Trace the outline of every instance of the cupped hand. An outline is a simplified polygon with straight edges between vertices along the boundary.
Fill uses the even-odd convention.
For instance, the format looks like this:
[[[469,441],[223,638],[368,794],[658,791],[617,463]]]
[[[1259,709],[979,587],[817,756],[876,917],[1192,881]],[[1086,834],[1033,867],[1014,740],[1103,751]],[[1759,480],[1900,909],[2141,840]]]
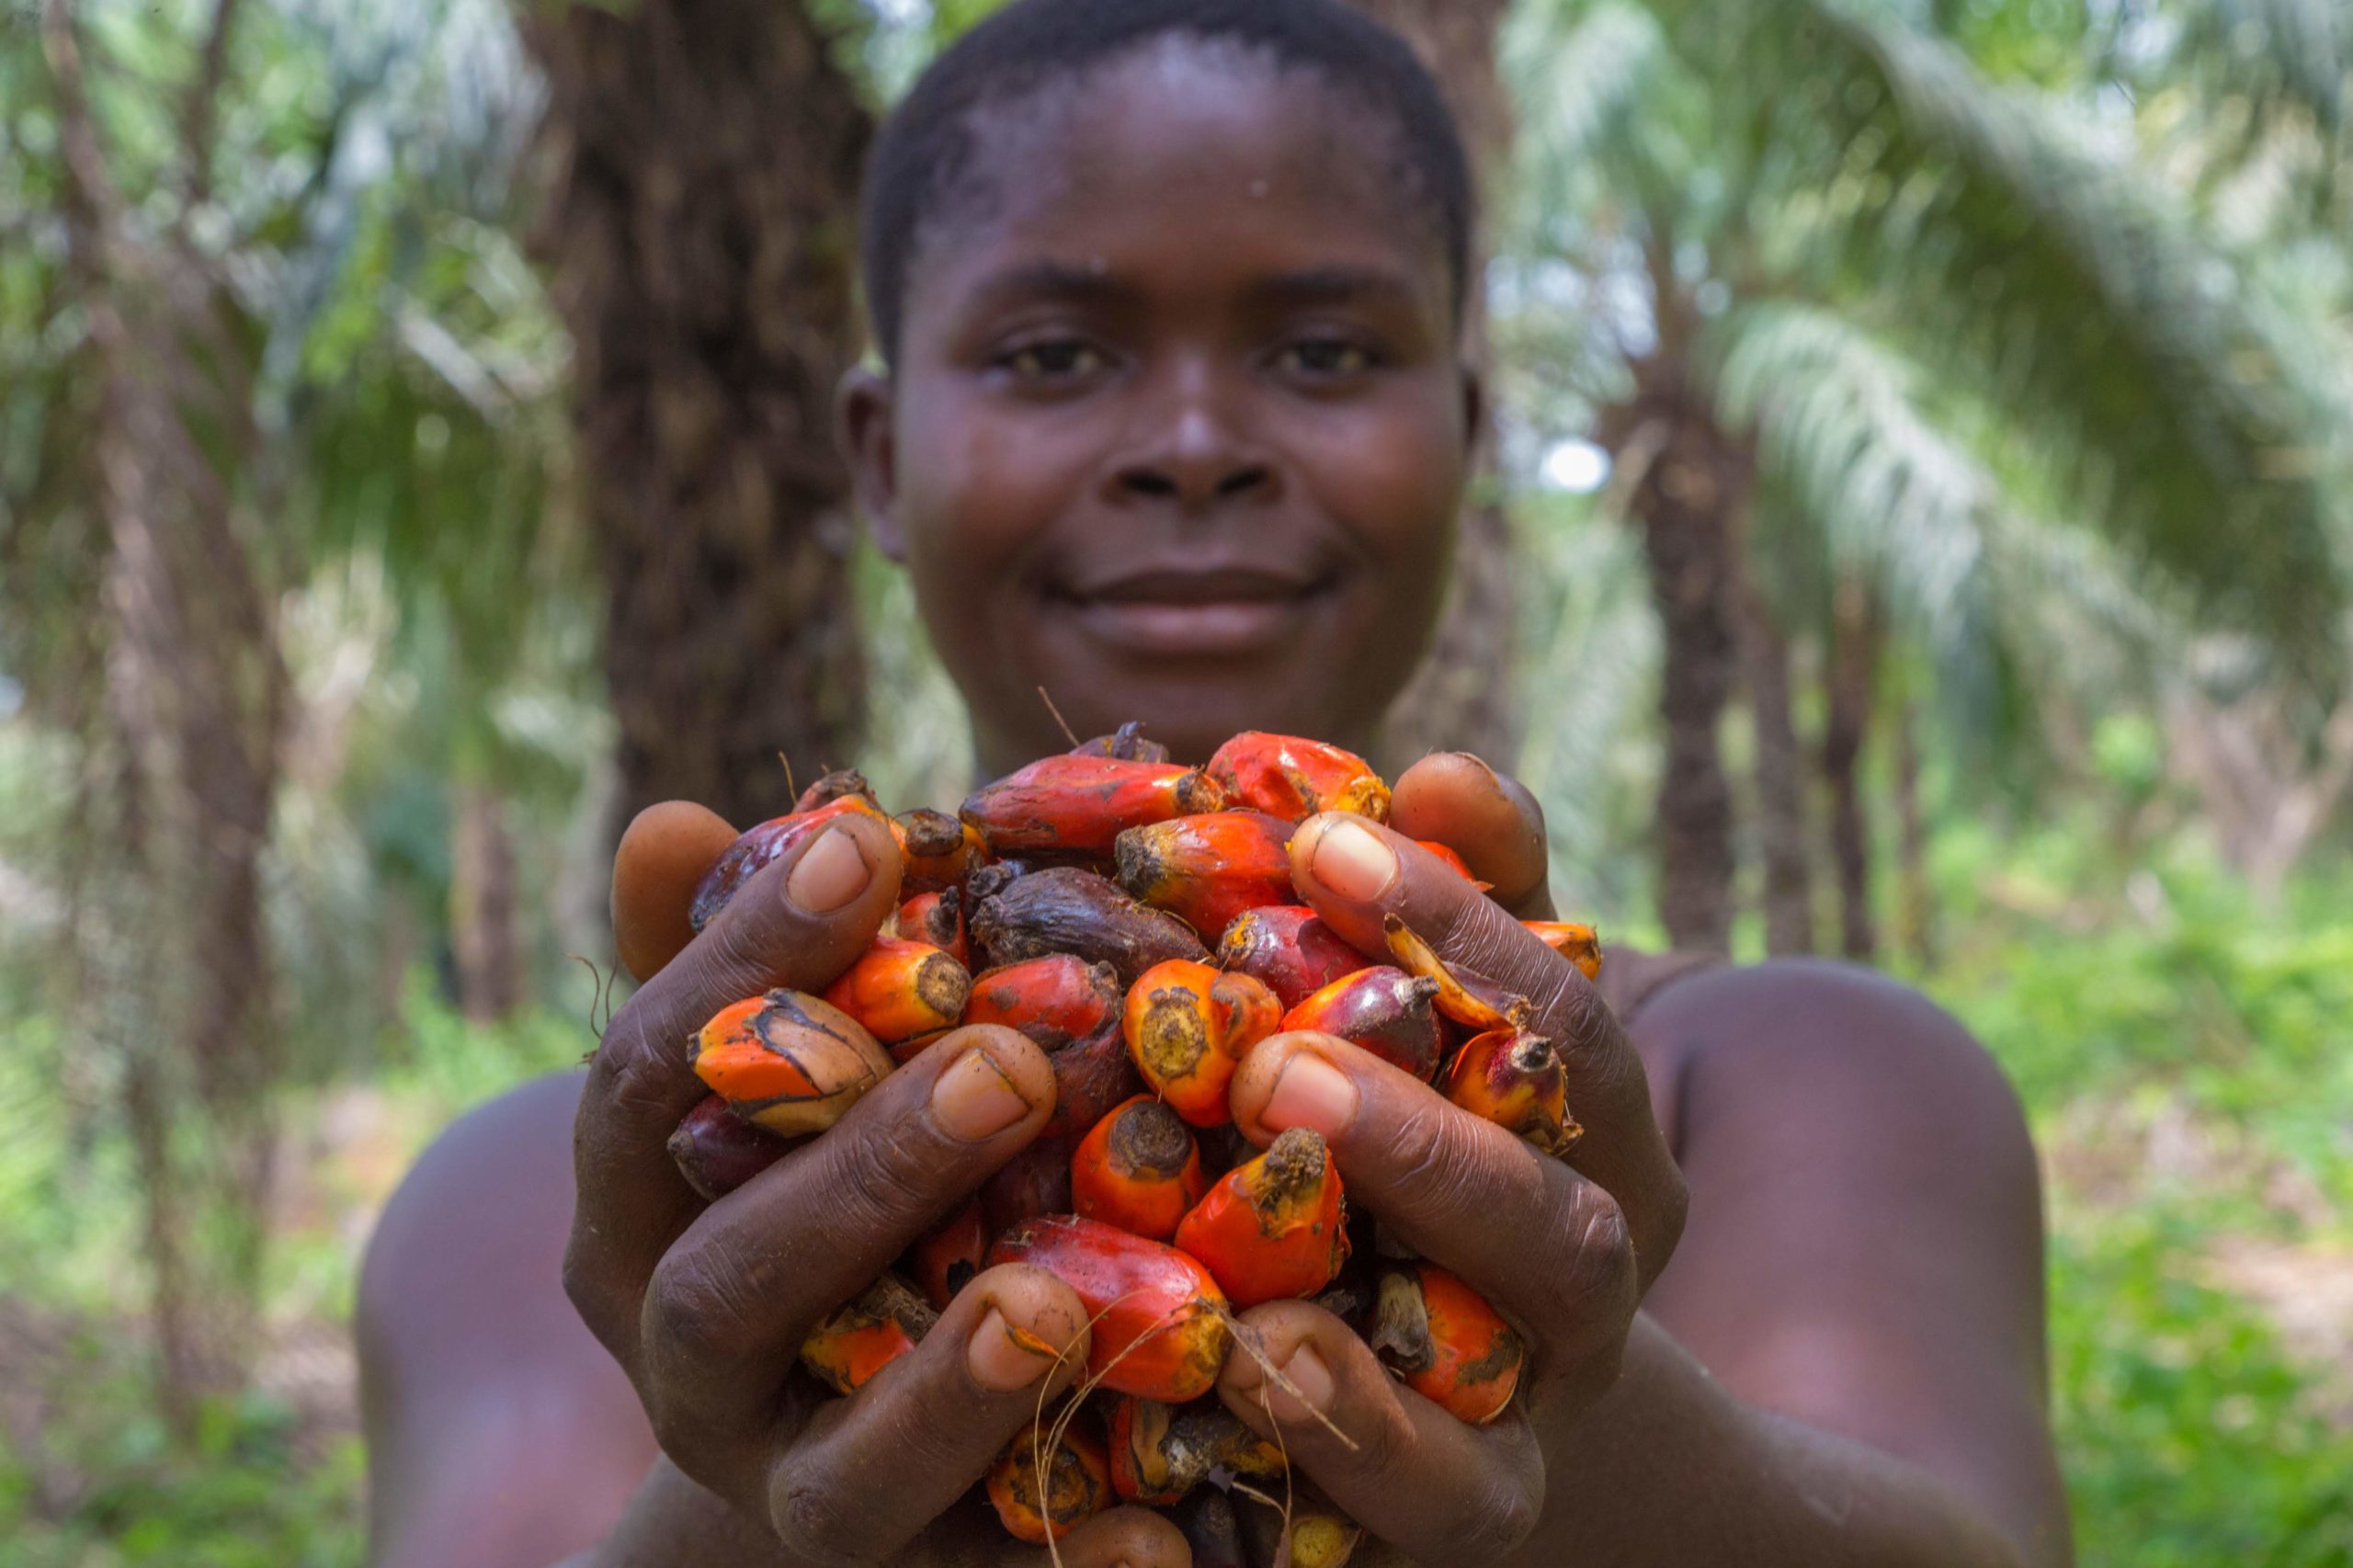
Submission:
[[[1351,1199],[1372,1209],[1397,1240],[1461,1277],[1522,1333],[1528,1356],[1515,1400],[1492,1424],[1472,1427],[1388,1377],[1370,1346],[1336,1317],[1305,1301],[1272,1302],[1244,1314],[1293,1388],[1270,1381],[1252,1357],[1231,1359],[1219,1392],[1240,1418],[1286,1446],[1294,1462],[1375,1537],[1420,1562],[1471,1564],[1503,1561],[1522,1544],[1541,1514],[1547,1462],[1566,1462],[1556,1437],[1614,1381],[1635,1311],[1680,1235],[1686,1190],[1652,1109],[1642,1062],[1591,983],[1515,919],[1545,915],[1540,820],[1525,793],[1468,757],[1432,758],[1399,780],[1392,829],[1338,813],[1309,819],[1292,841],[1294,883],[1327,923],[1369,953],[1383,955],[1382,917],[1395,913],[1450,963],[1489,977],[1534,1004],[1532,1029],[1552,1040],[1567,1068],[1569,1107],[1586,1131],[1564,1162],[1452,1104],[1420,1080],[1330,1035],[1290,1034],[1262,1041],[1241,1064],[1230,1090],[1236,1125],[1262,1146],[1288,1127],[1308,1126],[1324,1135]],[[1414,838],[1445,841],[1495,889],[1485,897]]]
[[[565,1288],[588,1325],[631,1376],[664,1450],[682,1472],[771,1530],[794,1559],[811,1563],[1044,1564],[1047,1552],[1009,1541],[985,1508],[954,1506],[1084,1361],[1087,1316],[1071,1290],[1042,1270],[1015,1265],[984,1272],[961,1290],[921,1344],[847,1398],[834,1397],[796,1368],[809,1329],[866,1285],[1036,1135],[1054,1108],[1054,1076],[1043,1053],[1017,1031],[987,1025],[960,1029],[881,1081],[826,1133],[806,1141],[742,1187],[707,1207],[689,1189],[665,1147],[678,1120],[708,1093],[690,1067],[690,1036],[722,1006],[777,986],[816,992],[855,961],[895,906],[899,857],[886,824],[851,812],[749,881],[711,925],[660,967],[611,1021],[591,1066],[575,1125],[576,1212],[565,1263]],[[1071,1568],[1182,1568],[1190,1559],[1172,1525],[1140,1509],[1103,1514],[1062,1539],[1061,1561]],[[615,899],[682,899],[697,880],[671,867]],[[683,910],[631,908],[616,924],[642,929],[682,923]],[[1059,1358],[1025,1348],[1024,1338],[1057,1347]]]

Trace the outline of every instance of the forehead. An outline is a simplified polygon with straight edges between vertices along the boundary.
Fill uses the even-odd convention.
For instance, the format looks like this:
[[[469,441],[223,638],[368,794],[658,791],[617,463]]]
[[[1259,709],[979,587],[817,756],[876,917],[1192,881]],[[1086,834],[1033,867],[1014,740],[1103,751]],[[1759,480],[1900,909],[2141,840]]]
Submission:
[[[1279,68],[1261,52],[1215,40],[1165,39],[975,116],[971,161],[916,254],[908,276],[907,313],[912,320],[947,307],[993,273],[1029,259],[1051,260],[1149,283],[1164,280],[1211,291],[1267,272],[1340,268],[1392,274],[1443,314],[1451,285],[1438,221],[1413,182],[1394,125],[1307,68]]]

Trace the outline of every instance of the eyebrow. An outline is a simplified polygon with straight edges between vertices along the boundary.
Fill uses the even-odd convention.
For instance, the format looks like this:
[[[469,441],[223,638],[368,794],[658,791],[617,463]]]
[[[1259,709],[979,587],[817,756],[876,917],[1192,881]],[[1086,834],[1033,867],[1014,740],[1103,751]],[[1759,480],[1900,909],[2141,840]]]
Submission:
[[[1335,305],[1367,301],[1412,303],[1419,297],[1408,280],[1391,270],[1365,267],[1336,266],[1283,273],[1253,287],[1251,294],[1269,303],[1283,306]]]
[[[1108,303],[1131,301],[1139,291],[1097,267],[1049,260],[1022,263],[984,278],[972,290],[973,301],[984,311],[1036,300]]]
[[[1017,264],[985,278],[973,289],[972,299],[981,309],[991,310],[1037,300],[1106,304],[1131,303],[1141,296],[1140,289],[1097,267],[1051,260]],[[1406,278],[1388,269],[1346,265],[1306,268],[1279,274],[1253,284],[1247,292],[1256,301],[1279,307],[1334,305],[1367,301],[1413,303],[1419,294]]]

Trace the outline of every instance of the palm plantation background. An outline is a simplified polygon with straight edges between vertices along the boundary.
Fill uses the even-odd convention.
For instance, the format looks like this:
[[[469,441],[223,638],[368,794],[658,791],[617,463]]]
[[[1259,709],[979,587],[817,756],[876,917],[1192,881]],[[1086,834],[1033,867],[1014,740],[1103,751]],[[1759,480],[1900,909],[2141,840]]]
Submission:
[[[899,582],[862,547],[827,431],[831,386],[858,354],[850,250],[857,172],[877,113],[979,4],[297,0],[16,4],[0,15],[0,1097],[17,1119],[0,1147],[0,1562],[353,1563],[361,1550],[347,1321],[358,1249],[404,1164],[457,1109],[583,1052],[600,1012],[605,858],[628,810],[681,794],[749,823],[787,801],[782,767],[862,759],[893,804],[953,802],[970,759]],[[1915,979],[1972,1025],[2018,1082],[2043,1145],[2052,1227],[2053,1398],[2087,1563],[2353,1564],[2353,682],[2347,657],[2353,455],[2353,21],[2336,0],[1366,0],[1440,68],[1489,175],[1482,352],[1498,393],[1465,560],[1438,650],[1395,721],[1394,754],[1462,744],[1510,759],[1549,806],[1563,903],[1630,942],[1864,957]]]

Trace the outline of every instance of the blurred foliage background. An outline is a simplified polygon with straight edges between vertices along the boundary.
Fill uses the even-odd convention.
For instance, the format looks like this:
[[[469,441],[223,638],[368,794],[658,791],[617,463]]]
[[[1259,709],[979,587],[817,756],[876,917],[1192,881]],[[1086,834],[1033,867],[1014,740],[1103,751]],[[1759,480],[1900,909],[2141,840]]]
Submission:
[[[781,808],[781,768],[862,758],[891,804],[952,803],[969,781],[958,707],[893,574],[860,543],[824,423],[832,381],[858,353],[847,247],[858,161],[874,119],[933,49],[990,6],[969,0],[507,6],[501,0],[14,0],[0,15],[0,1096],[18,1119],[0,1149],[0,1562],[355,1563],[363,1548],[347,1325],[356,1263],[377,1209],[415,1154],[454,1113],[592,1044],[608,846],[635,803],[690,794],[746,821]],[[1915,980],[1968,1022],[2015,1077],[2043,1147],[2051,1215],[2054,1413],[2088,1564],[2353,1564],[2353,696],[2345,646],[2353,472],[2353,20],[2338,0],[1367,0],[1438,66],[1487,168],[1486,324],[1498,409],[1447,632],[1395,722],[1394,751],[1458,743],[1512,758],[1552,812],[1557,888],[1627,942],[1864,958]]]

